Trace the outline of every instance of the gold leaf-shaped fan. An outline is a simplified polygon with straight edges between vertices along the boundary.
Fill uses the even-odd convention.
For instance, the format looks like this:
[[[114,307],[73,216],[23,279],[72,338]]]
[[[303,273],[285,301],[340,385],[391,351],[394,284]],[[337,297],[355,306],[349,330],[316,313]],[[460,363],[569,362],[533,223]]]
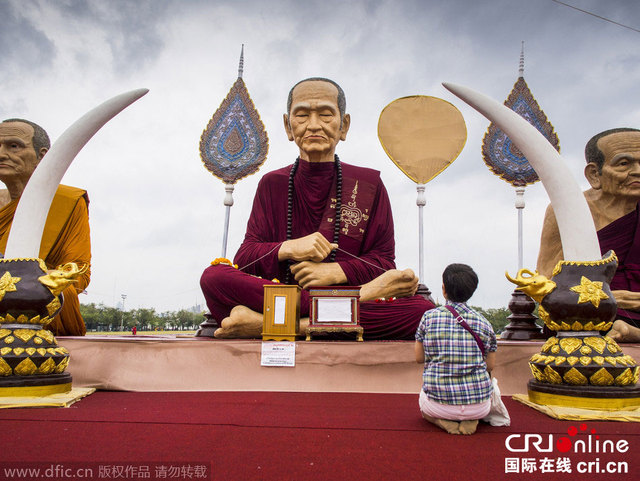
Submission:
[[[398,168],[413,181],[419,184],[426,184],[449,166],[458,156],[465,145],[467,134],[464,118],[458,109],[450,103],[442,99],[430,96],[417,95],[400,98],[387,105],[381,113],[378,124],[378,137],[386,153]]]

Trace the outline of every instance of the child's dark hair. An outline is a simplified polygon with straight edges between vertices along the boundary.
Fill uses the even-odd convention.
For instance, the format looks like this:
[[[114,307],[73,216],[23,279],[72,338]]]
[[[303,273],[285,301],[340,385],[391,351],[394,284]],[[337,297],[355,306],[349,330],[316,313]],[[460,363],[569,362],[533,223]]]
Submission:
[[[471,267],[465,264],[451,264],[445,268],[442,276],[444,288],[448,299],[454,302],[465,302],[472,296],[476,289],[478,284],[478,277]]]

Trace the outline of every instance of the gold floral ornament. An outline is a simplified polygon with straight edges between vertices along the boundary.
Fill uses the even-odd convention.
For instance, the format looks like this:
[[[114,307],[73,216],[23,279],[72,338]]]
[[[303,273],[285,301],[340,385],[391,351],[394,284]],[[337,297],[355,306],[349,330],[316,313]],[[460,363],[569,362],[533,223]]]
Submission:
[[[71,262],[58,267],[54,270],[49,271],[47,275],[39,277],[38,280],[51,291],[54,296],[58,296],[64,289],[76,281],[78,277],[88,270],[88,265],[85,265],[80,269],[76,263]]]
[[[229,259],[225,258],[216,258],[211,263],[213,266],[221,264],[223,265],[227,265],[236,268],[234,269],[238,269],[238,265],[237,264],[233,264]]]
[[[600,301],[603,299],[607,299],[610,297],[602,290],[603,282],[599,281],[592,281],[582,275],[580,285],[571,287],[570,290],[579,294],[578,304],[582,303],[591,302],[596,308],[599,307]]]
[[[22,279],[18,277],[12,277],[8,270],[0,279],[0,300],[2,300],[7,292],[13,292],[17,290],[15,285]]]

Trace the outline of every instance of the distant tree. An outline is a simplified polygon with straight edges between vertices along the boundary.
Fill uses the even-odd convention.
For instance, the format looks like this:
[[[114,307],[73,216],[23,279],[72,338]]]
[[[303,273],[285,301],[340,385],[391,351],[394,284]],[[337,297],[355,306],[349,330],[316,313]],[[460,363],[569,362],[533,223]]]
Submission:
[[[88,304],[80,304],[80,311],[85,323],[87,330],[92,331],[98,330],[100,325],[101,319],[101,310],[93,303]]]
[[[166,311],[167,312],[164,312],[159,315],[159,319],[158,328],[161,330],[168,330],[172,328],[171,320],[173,316],[171,315],[174,313],[170,312]]]
[[[158,315],[153,308],[140,308],[133,311],[133,316],[135,319],[135,324],[139,330],[152,330],[160,324],[160,320]]]
[[[87,330],[114,330],[119,329],[122,312],[116,308],[104,306],[102,303],[97,305],[93,303],[88,304],[80,304],[80,311],[87,327]]]
[[[495,332],[498,333],[502,331],[506,325],[510,322],[507,317],[511,315],[510,311],[507,307],[495,308],[491,308],[485,309],[480,307],[472,306],[472,307],[484,316],[491,324]]]
[[[111,330],[119,330],[120,328],[121,321],[123,317],[123,311],[120,310],[114,307],[106,307],[101,304],[103,308],[102,313],[104,323],[111,326]]]

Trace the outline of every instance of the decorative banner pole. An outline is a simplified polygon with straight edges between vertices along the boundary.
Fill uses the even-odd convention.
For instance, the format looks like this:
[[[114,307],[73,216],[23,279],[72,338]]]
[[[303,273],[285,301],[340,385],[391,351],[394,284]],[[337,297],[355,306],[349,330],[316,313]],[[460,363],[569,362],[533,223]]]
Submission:
[[[230,220],[230,210],[234,202],[233,198],[234,184],[225,184],[225,197],[223,203],[226,207],[225,212],[225,217],[223,237],[222,252],[221,257],[226,258],[228,235],[229,226]]]
[[[397,99],[385,107],[380,115],[378,126],[378,136],[384,150],[397,167],[408,177],[417,184],[417,205],[419,209],[419,270],[420,286],[418,292],[430,299],[430,292],[424,284],[424,238],[423,209],[426,204],[424,195],[427,183],[443,171],[457,158],[465,144],[467,133],[463,116],[452,104],[436,97],[424,96],[410,96]]]
[[[515,189],[516,195],[515,206],[517,210],[518,216],[518,270],[523,269],[523,210],[525,206],[524,196],[525,188],[524,186],[516,186]]]
[[[485,163],[495,175],[514,186],[516,195],[515,204],[518,215],[518,270],[523,269],[523,210],[525,206],[524,195],[526,185],[532,184],[540,180],[536,172],[523,154],[512,141],[495,123],[491,122],[483,139],[482,154]],[[559,141],[552,125],[537,103],[524,79],[524,43],[523,41],[520,59],[518,79],[504,104],[532,124],[550,143],[559,152]],[[512,313],[508,318],[510,322],[501,335],[501,339],[523,340],[536,339],[544,337],[536,322],[536,318],[532,313],[535,308],[535,302],[521,290],[515,290],[509,303],[509,308]]]
[[[419,210],[419,279],[421,284],[424,285],[424,212],[424,207],[426,204],[425,192],[426,186],[425,184],[417,184],[416,188],[417,192],[417,197],[416,204]]]
[[[230,211],[233,201],[234,184],[239,180],[256,172],[266,159],[268,151],[268,137],[264,126],[250,96],[243,80],[244,46],[243,44],[239,63],[238,78],[202,133],[200,144],[200,155],[205,168],[225,183],[225,193],[224,204],[226,208],[222,252],[222,257],[226,257]]]
[[[256,172],[265,161],[268,151],[268,137],[264,126],[250,96],[243,80],[244,44],[241,50],[237,79],[223,101],[210,120],[200,139],[200,155],[205,168],[225,183],[225,217],[222,248],[222,256],[226,258],[231,207],[234,203],[233,198],[234,184],[239,180]],[[217,323],[211,319],[210,315],[205,314],[207,320],[201,324],[196,336],[213,337],[214,330],[218,328]]]

